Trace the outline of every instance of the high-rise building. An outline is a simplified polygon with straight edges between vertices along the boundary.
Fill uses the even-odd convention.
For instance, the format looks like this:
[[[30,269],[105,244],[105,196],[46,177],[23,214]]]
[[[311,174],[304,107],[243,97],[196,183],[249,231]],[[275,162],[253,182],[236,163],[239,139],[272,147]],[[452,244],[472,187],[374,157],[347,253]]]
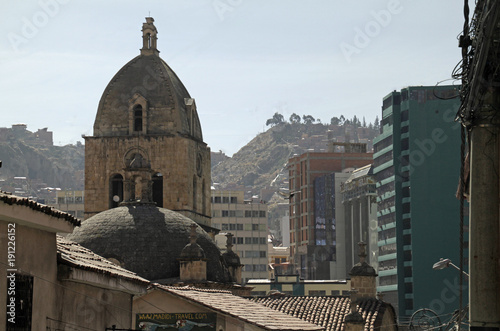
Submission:
[[[291,259],[300,275],[305,279],[334,279],[346,274],[345,265],[341,262],[337,263],[336,252],[337,239],[342,240],[342,237],[336,238],[336,220],[341,219],[343,210],[340,195],[340,183],[344,181],[349,177],[349,173],[342,173],[344,169],[362,167],[372,162],[372,153],[366,153],[366,144],[333,143],[328,153],[309,152],[290,159],[288,163],[290,200],[290,247]]]
[[[338,255],[341,254],[345,255],[345,264],[346,270],[350,271],[358,260],[357,255],[360,242],[364,242],[367,246],[367,254],[366,259],[368,263],[376,269],[378,268],[378,245],[376,189],[376,179],[373,173],[373,165],[371,164],[364,167],[354,170],[346,181],[341,184],[342,200],[344,208],[344,214],[343,227],[345,228],[344,235],[345,244],[341,249],[337,249]]]
[[[441,258],[448,258],[458,263],[460,247],[459,239],[459,201],[455,198],[460,168],[460,124],[453,120],[460,104],[457,86],[406,87],[390,93],[383,99],[381,133],[374,141],[374,173],[377,179],[378,209],[379,282],[378,291],[384,293],[384,299],[396,306],[401,323],[419,308],[430,308],[440,315],[452,313],[458,306],[458,272],[454,270],[433,270],[431,266]]]
[[[216,237],[216,241],[219,247],[224,251],[226,244],[226,239],[225,234],[230,232],[233,236],[233,251],[239,255],[241,263],[244,265],[241,277],[244,284],[250,279],[268,279],[268,238],[267,205],[261,201],[257,199],[244,200],[244,191],[212,190],[211,198],[212,206],[212,227],[222,230]]]

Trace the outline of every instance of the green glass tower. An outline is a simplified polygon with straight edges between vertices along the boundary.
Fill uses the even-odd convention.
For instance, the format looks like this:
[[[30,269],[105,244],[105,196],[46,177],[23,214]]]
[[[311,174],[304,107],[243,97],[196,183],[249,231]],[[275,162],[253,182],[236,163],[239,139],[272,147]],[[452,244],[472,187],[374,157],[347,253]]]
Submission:
[[[460,204],[455,195],[458,183],[460,166],[460,124],[454,121],[460,103],[457,86],[406,87],[388,94],[383,100],[382,110],[381,133],[374,141],[374,173],[377,179],[378,209],[379,282],[378,291],[384,294],[384,299],[395,306],[400,322],[405,324],[416,310],[428,307],[446,320],[453,311],[459,307],[459,273],[456,269],[433,270],[431,266],[441,258],[448,258],[458,264],[460,255],[459,226]]]

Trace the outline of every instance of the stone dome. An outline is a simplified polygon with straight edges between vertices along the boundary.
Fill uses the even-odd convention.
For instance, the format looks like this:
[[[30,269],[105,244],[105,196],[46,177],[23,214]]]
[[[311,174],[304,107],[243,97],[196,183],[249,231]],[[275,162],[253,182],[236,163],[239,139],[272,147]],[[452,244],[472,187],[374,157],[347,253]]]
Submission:
[[[190,242],[191,225],[196,223],[181,214],[167,209],[159,208],[151,204],[130,204],[111,209],[100,213],[84,221],[68,238],[106,258],[119,262],[121,266],[151,281],[158,281],[166,283],[176,281],[180,272],[179,260],[182,251]],[[231,281],[229,273],[219,249],[209,235],[199,226],[196,230],[197,236],[197,243],[202,249],[207,260],[207,280],[224,283]]]
[[[181,81],[175,73],[159,55],[159,51],[156,48],[156,36],[157,32],[152,18],[147,18],[147,22],[143,26],[143,34],[144,46],[139,55],[123,66],[111,80],[105,89],[100,100],[94,124],[94,136],[98,137],[117,136],[126,136],[134,133],[132,127],[134,107],[141,104],[143,116],[143,125],[147,134],[170,135],[179,135],[187,136],[199,141],[203,141],[201,127],[194,101]]]

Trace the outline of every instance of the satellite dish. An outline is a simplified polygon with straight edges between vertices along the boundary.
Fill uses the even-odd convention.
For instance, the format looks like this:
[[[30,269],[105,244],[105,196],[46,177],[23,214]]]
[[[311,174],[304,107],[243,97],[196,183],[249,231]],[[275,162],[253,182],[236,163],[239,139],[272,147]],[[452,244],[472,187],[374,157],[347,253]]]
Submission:
[[[120,197],[118,195],[114,195],[112,199],[113,199],[114,202],[119,202],[120,201]]]

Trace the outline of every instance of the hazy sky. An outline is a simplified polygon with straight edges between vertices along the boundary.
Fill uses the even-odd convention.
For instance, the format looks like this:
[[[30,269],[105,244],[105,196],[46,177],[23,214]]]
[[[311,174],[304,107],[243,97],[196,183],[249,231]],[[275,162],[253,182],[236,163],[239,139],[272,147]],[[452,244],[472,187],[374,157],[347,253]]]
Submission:
[[[15,123],[25,123],[32,132],[47,126],[53,132],[56,145],[82,141],[81,135],[91,135],[100,95],[116,72],[139,53],[142,43],[141,28],[146,16],[152,16],[159,32],[158,41],[160,55],[178,75],[196,102],[205,140],[214,152],[221,150],[231,156],[266,127],[265,122],[278,110],[287,120],[292,113],[311,115],[326,124],[334,115],[349,118],[355,115],[371,123],[380,113],[382,98],[393,90],[412,85],[454,84],[459,82],[446,81],[460,58],[457,38],[463,26],[463,2],[454,0],[376,0],[167,0],[149,1],[42,0],[38,1],[0,1],[0,89],[2,104],[0,127],[9,127]]]

